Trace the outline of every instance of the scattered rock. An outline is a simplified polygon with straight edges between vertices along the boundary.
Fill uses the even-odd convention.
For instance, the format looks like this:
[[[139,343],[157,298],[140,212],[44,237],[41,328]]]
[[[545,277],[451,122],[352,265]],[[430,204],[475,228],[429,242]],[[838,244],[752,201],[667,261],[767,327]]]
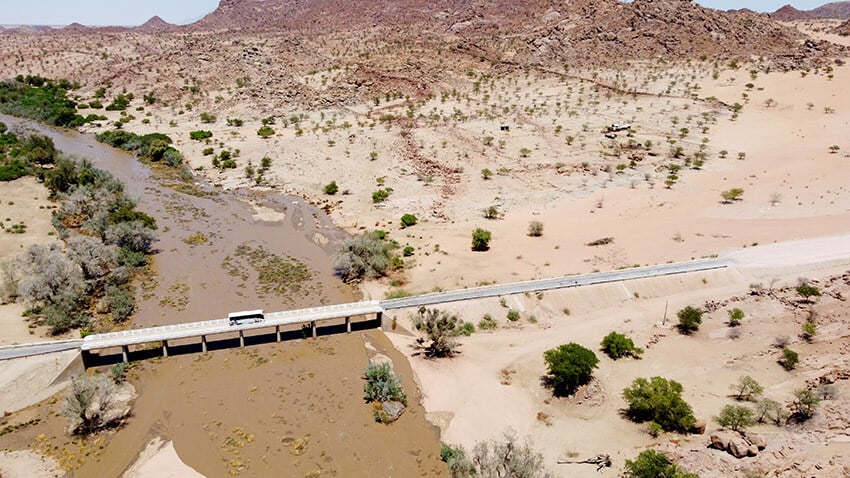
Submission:
[[[406,409],[405,405],[400,402],[396,401],[388,401],[382,403],[382,409],[386,417],[384,421],[386,423],[390,423],[396,421],[402,414]]]

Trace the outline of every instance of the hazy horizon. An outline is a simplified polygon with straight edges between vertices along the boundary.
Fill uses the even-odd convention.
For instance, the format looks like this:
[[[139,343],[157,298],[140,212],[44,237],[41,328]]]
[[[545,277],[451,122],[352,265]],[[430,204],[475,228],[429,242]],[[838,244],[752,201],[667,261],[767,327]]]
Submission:
[[[76,23],[91,26],[134,26],[142,24],[155,15],[159,16],[169,23],[184,24],[195,22],[218,7],[219,0],[182,0],[178,3],[171,0],[82,0],[75,2],[64,0],[40,0],[16,5],[13,11],[6,10],[0,13],[0,25],[53,25],[58,26]],[[801,10],[809,10],[830,2],[822,0],[698,0],[697,2],[707,7],[723,10],[743,8],[749,8],[756,11],[771,12],[786,4],[790,4]]]

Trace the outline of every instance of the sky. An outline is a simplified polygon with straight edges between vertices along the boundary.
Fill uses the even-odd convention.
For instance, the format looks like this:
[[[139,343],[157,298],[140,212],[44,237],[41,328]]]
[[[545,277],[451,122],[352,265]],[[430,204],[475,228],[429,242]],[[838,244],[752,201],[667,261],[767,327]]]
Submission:
[[[121,25],[130,26],[142,24],[154,15],[158,15],[170,23],[183,24],[193,22],[216,8],[219,0],[0,0],[0,25],[66,25],[76,22],[86,25]],[[786,4],[790,4],[799,9],[806,11],[833,0],[696,0],[703,5],[721,10],[743,8],[771,12]]]

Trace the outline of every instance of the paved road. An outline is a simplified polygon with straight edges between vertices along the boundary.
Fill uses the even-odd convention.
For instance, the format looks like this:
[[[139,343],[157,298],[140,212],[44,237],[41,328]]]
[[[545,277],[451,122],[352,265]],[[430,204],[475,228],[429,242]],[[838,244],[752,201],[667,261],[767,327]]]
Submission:
[[[480,287],[476,288],[429,294],[381,302],[381,306],[388,310],[432,305],[451,302],[491,297],[574,287],[675,274],[723,268],[733,264],[729,259],[707,259],[702,260],[676,263],[573,276]]]
[[[0,360],[12,359],[35,355],[39,355],[60,352],[69,350],[80,349],[84,340],[71,340],[73,341],[52,342],[48,342],[32,344],[26,344],[8,347],[0,348]]]
[[[416,307],[483,298],[582,286],[660,276],[725,268],[733,263],[727,259],[708,259],[702,260],[635,268],[606,272],[487,286],[475,288],[429,294],[380,302],[369,301],[279,312],[267,313],[262,322],[231,325],[227,319],[219,319],[157,327],[137,329],[88,336],[83,340],[59,342],[0,348],[0,360],[76,349],[91,350],[209,335],[288,325],[309,324],[314,321],[381,313],[386,310]]]

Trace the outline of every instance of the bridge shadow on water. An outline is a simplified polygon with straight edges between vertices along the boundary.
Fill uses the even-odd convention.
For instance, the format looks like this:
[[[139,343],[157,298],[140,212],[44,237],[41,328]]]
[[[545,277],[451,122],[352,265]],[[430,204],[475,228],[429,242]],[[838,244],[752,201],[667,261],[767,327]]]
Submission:
[[[82,352],[82,359],[84,368],[110,366],[124,361],[120,348],[116,347],[95,352]],[[168,342],[167,353],[168,357],[203,353],[203,345],[200,337]],[[164,357],[164,351],[160,342],[155,345],[140,345],[128,350],[128,361],[132,362]],[[225,334],[220,334],[214,339],[207,338],[206,345],[207,352],[237,348],[241,348],[240,339],[235,331]],[[259,346],[272,343],[277,343],[277,334],[273,326],[268,333],[263,329],[251,330],[252,335],[244,334],[244,347]],[[280,329],[280,342],[312,338],[312,329],[308,324],[300,328]],[[316,327],[316,336],[320,337],[347,333],[346,323],[333,323]],[[382,319],[374,319],[351,321],[351,333],[367,330],[373,330],[382,326]]]

